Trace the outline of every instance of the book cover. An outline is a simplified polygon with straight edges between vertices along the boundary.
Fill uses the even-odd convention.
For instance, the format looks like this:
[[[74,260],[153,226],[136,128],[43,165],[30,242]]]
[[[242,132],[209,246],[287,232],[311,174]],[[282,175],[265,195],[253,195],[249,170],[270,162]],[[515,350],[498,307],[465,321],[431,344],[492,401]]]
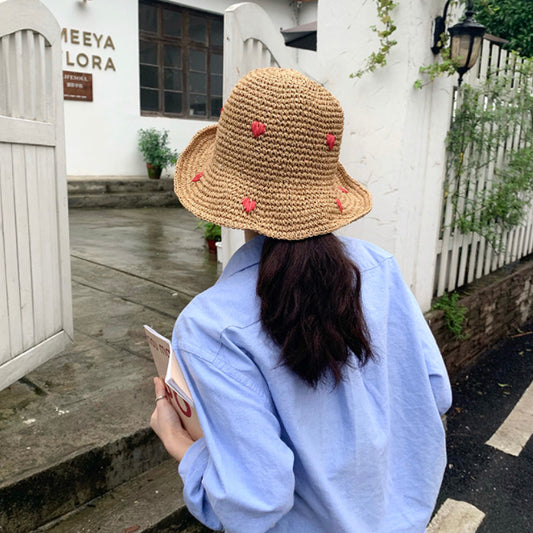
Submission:
[[[163,378],[165,382],[166,393],[171,403],[178,414],[185,428],[194,440],[198,440],[203,434],[197,415],[191,395],[182,371],[172,348],[171,342],[165,337],[161,335],[149,326],[145,325],[144,328],[157,371],[158,376]]]

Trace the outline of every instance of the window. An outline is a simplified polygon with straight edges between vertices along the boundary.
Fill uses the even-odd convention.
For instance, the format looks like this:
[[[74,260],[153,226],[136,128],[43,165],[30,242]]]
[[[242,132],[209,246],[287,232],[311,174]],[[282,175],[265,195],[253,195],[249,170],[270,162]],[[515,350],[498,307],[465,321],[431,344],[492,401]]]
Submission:
[[[162,2],[146,0],[139,0],[140,100],[141,114],[205,119],[219,117],[222,104],[223,28],[223,17]]]

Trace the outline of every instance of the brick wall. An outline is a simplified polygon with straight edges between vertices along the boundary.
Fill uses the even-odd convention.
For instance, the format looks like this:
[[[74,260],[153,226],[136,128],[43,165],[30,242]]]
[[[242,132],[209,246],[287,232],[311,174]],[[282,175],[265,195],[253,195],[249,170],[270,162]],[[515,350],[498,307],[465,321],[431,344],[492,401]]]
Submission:
[[[523,260],[503,268],[459,290],[460,296],[459,303],[468,309],[463,328],[466,339],[458,340],[449,330],[446,325],[443,311],[432,310],[425,314],[441,350],[449,372],[452,377],[472,366],[481,354],[511,332],[515,331],[533,315],[533,255]]]

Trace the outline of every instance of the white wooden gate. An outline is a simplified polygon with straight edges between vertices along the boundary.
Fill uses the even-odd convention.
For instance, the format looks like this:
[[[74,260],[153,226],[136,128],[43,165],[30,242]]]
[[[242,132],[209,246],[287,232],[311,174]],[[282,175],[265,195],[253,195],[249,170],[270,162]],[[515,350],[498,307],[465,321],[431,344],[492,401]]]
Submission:
[[[4,388],[62,350],[71,342],[73,334],[66,173],[65,169],[60,28],[52,14],[37,0],[8,0],[0,4],[0,389]]]
[[[224,23],[225,36],[224,41],[224,71],[223,92],[225,101],[240,78],[252,70],[259,68],[272,67],[292,68],[299,70],[296,64],[294,50],[287,49],[279,29],[261,7],[253,3],[245,2],[230,6],[225,12]],[[232,230],[222,227],[222,262],[225,267],[231,255],[244,243],[244,232],[239,230]]]

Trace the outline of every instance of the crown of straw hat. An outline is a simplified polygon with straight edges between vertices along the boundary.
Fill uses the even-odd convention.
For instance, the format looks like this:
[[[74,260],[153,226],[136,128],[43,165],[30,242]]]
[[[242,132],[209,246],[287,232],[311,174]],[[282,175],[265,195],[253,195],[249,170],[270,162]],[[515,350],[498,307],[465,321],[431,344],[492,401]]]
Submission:
[[[218,124],[199,131],[179,157],[175,173],[175,191],[183,206],[202,219],[230,228],[250,229],[269,237],[288,240],[298,240],[331,232],[367,214],[372,206],[370,192],[348,175],[338,160],[343,128],[343,112],[339,103],[326,89],[294,70],[275,68],[253,70],[238,82],[224,106]]]

